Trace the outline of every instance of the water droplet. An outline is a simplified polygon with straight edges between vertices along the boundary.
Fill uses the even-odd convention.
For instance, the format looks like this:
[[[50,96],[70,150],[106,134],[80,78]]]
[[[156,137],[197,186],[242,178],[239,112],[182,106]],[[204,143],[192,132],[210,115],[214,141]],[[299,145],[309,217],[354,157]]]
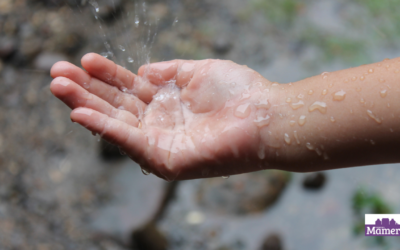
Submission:
[[[346,92],[342,90],[339,91],[334,93],[333,96],[333,100],[336,101],[341,101],[345,99]]]
[[[312,145],[310,144],[312,143],[307,142],[306,144],[306,148],[310,150],[314,150],[314,146]]]
[[[379,81],[380,83],[384,83],[386,81],[384,79],[380,79]]]
[[[329,72],[325,72],[321,73],[322,78],[325,79],[328,77]]]
[[[363,76],[361,76],[360,79],[362,81],[366,78]]]
[[[318,156],[321,156],[322,154],[321,150],[317,147],[316,149],[315,147],[315,150]]]
[[[305,124],[306,120],[306,116],[305,115],[301,115],[299,118],[298,122],[300,126],[303,126]]]
[[[290,120],[289,123],[290,126],[294,126],[296,123],[296,121],[292,120]]]
[[[127,60],[129,63],[133,63],[134,61],[135,60],[131,57],[128,57]]]
[[[266,117],[258,116],[256,120],[254,120],[254,122],[257,126],[261,128],[261,127],[268,126],[270,123],[270,116],[268,115],[264,116]]]
[[[387,96],[387,90],[385,89],[380,91],[380,96],[383,98]]]
[[[305,98],[304,97],[304,95],[302,94],[300,94],[296,97],[299,99]]]
[[[350,81],[348,79],[344,79],[343,81],[344,83],[348,83]]]
[[[367,115],[372,119],[379,124],[381,124],[381,122],[382,122],[380,118],[376,117],[371,110],[367,110]]]
[[[222,176],[222,179],[227,179],[231,176]]]
[[[242,104],[237,107],[234,113],[235,116],[239,118],[243,119],[249,116],[251,111],[251,105],[248,103],[244,103],[246,104]]]
[[[275,82],[273,82],[271,86],[276,87],[274,86],[279,86],[279,83]]]
[[[329,160],[329,156],[328,155],[326,152],[324,152],[323,157],[324,160]]]
[[[295,103],[291,103],[290,105],[293,110],[296,110],[304,106],[304,102],[301,100],[299,100],[299,101]]]
[[[368,70],[368,73],[373,73],[374,72],[374,68],[373,70],[372,68]]]
[[[329,90],[325,89],[322,91],[322,95],[326,95],[328,91]]]
[[[173,22],[173,26],[175,26],[178,22],[179,21],[177,17],[176,17]]]
[[[125,51],[126,50],[125,47],[121,46],[123,45],[118,45],[118,47],[121,51]]]
[[[289,96],[286,100],[287,103],[291,103],[292,101],[292,100]]]
[[[289,135],[286,133],[284,135],[284,139],[286,143],[286,144],[290,145],[291,144],[291,140]]]
[[[126,155],[126,154],[122,149],[121,147],[118,147],[119,151],[121,155]]]
[[[359,100],[361,101],[359,102],[364,104],[365,102],[366,101],[362,98]]]
[[[255,105],[258,109],[263,108],[267,110],[269,109],[271,105],[268,101],[267,99],[263,99],[265,100],[261,100],[257,103]]]
[[[134,23],[135,21],[135,26],[138,27],[140,22],[140,20],[138,16],[135,16],[135,20]]]
[[[300,143],[300,141],[298,137],[297,131],[294,131],[293,134],[297,144],[299,145]]]
[[[385,66],[387,70],[388,68],[389,70],[390,65],[391,64],[389,64]]]
[[[395,73],[399,73],[400,70],[399,69],[395,69],[394,72]]]
[[[333,87],[333,83],[329,83],[328,87],[330,88]]]
[[[357,87],[356,90],[358,92],[360,92],[362,89],[359,87]]]
[[[250,93],[246,92],[247,93],[242,93],[240,100],[244,100],[250,98],[251,97]]]
[[[85,83],[84,81],[83,86],[85,89],[89,89],[90,87],[88,83],[86,81]]]
[[[314,112],[312,111],[318,110],[320,113],[325,114],[327,111],[327,104],[324,102],[317,101],[313,103],[309,108],[309,112]]]
[[[125,93],[126,93],[128,89],[125,87],[121,87],[121,91]]]
[[[351,78],[352,81],[356,81],[357,79],[357,77],[355,76]]]
[[[311,95],[315,92],[313,90],[309,90],[308,93],[310,95]]]
[[[143,174],[147,176],[148,175],[151,173],[146,170],[142,168],[141,170]]]
[[[374,140],[370,140],[371,145],[375,145],[375,141]]]
[[[390,103],[387,103],[387,107],[390,108]]]
[[[106,58],[110,57],[109,56],[109,53],[107,52],[104,52],[100,53],[100,55]]]
[[[335,123],[336,121],[334,117],[331,117],[330,119],[332,123]]]

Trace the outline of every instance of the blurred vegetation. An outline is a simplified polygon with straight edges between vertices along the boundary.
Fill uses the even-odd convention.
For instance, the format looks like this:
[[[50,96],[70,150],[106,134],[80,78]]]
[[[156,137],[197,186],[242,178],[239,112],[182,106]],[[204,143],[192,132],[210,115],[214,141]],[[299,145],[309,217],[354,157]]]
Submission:
[[[381,195],[373,192],[368,192],[363,188],[359,188],[355,193],[352,198],[352,204],[353,212],[355,216],[355,221],[353,231],[355,235],[363,235],[365,230],[365,214],[391,214],[392,210],[388,204],[383,200]],[[368,237],[367,242],[368,245],[383,247],[386,249],[389,247],[385,237],[379,236],[374,237]]]
[[[254,0],[254,7],[259,10],[263,11],[267,20],[271,22],[276,25],[282,26],[286,26],[291,25],[296,18],[297,15],[301,10],[304,6],[304,4],[302,1],[290,0],[267,0],[269,1],[261,0]]]
[[[372,0],[353,0],[361,6],[364,6],[369,14],[368,18],[365,19],[365,22],[371,22],[372,26],[380,35],[392,42],[396,39],[400,37],[400,0],[386,0],[382,1]]]

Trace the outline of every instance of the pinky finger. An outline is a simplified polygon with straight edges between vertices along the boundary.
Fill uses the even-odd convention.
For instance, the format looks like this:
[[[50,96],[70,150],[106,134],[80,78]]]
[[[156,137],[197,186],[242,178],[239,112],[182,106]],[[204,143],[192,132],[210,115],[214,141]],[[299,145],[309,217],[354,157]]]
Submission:
[[[77,122],[94,133],[98,133],[106,140],[120,147],[131,157],[140,164],[146,152],[147,140],[143,132],[139,129],[119,120],[113,118],[94,110],[86,108],[76,108],[71,113],[71,117],[72,121]]]

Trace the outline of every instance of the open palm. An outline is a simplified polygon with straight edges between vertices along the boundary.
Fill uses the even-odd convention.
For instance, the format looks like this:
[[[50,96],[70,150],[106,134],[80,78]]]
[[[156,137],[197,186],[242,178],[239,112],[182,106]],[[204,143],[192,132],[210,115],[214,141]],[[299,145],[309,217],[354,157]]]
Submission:
[[[253,70],[229,61],[211,60],[193,61],[177,60],[152,64],[141,67],[137,75],[96,54],[88,54],[82,58],[82,64],[86,71],[66,62],[60,62],[54,65],[51,72],[54,79],[51,85],[51,92],[73,109],[70,118],[93,132],[99,134],[108,141],[117,145],[144,169],[168,180],[197,178],[229,175],[256,170],[257,161],[264,153],[259,150],[259,129],[270,121],[262,118],[257,125],[257,117],[268,117],[268,87],[270,83]],[[264,109],[257,109],[258,105]]]

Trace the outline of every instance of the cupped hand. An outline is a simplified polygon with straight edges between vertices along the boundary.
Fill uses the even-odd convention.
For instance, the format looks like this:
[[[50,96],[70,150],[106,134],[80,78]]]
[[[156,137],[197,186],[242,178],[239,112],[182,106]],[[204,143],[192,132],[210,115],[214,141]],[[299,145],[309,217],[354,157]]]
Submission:
[[[67,62],[56,63],[50,73],[54,79],[51,85],[51,91],[72,109],[71,119],[94,133],[98,133],[106,140],[117,145],[145,170],[167,180],[203,178],[217,176],[224,176],[257,170],[268,151],[262,144],[259,131],[269,123],[270,99],[275,97],[269,92],[271,83],[256,72],[245,66],[238,65],[230,61],[212,60],[191,61],[179,60],[149,64],[141,67],[137,75],[97,54],[87,54],[82,59],[82,65],[87,72]]]

